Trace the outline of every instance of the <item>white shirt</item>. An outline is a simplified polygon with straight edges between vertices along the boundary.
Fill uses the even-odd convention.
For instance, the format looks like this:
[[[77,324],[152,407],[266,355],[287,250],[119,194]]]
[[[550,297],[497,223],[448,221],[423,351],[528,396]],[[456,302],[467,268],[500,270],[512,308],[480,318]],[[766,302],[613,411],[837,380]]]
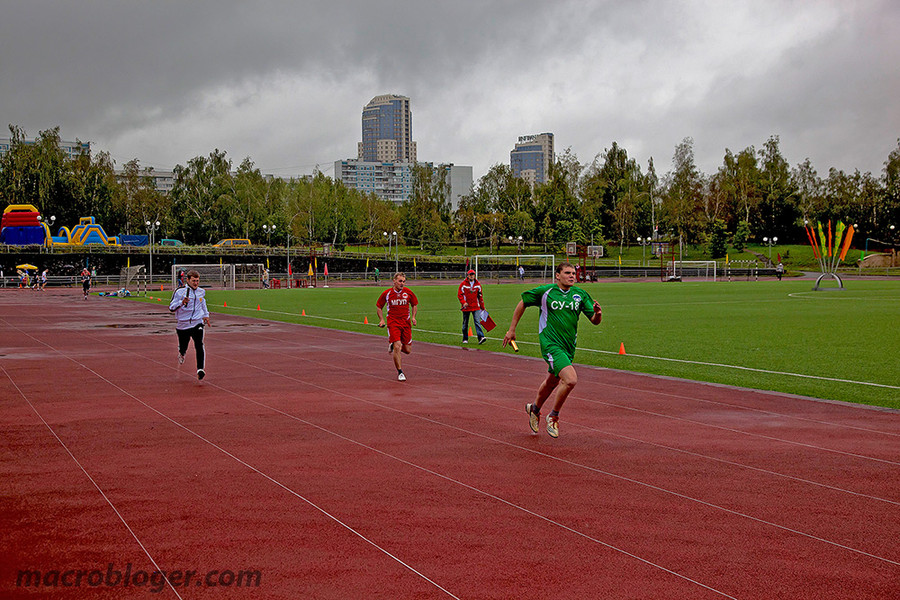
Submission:
[[[184,286],[175,291],[169,306],[169,310],[176,313],[177,320],[176,329],[182,330],[192,328],[209,318],[209,312],[205,300],[205,289],[198,287],[195,291],[188,286]],[[186,297],[189,299],[187,305],[183,306],[182,301]]]

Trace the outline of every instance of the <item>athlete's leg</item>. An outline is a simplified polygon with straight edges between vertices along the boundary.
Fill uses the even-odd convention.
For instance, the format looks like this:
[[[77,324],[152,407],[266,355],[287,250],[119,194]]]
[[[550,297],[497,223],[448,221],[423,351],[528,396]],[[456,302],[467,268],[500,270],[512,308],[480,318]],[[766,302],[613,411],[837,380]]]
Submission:
[[[573,365],[569,365],[560,370],[558,378],[559,384],[557,387],[557,392],[553,410],[557,412],[560,411],[568,396],[577,383],[577,374]]]
[[[204,333],[204,328],[201,324],[189,330],[190,336],[193,340],[196,354],[197,368],[199,370],[205,370],[205,364]]]
[[[548,373],[546,378],[537,391],[537,396],[534,404],[538,411],[538,412],[560,382],[560,379],[551,373]]]
[[[462,330],[463,340],[465,343],[468,339],[468,325],[471,312],[466,311],[462,311]]]
[[[183,356],[186,352],[191,338],[190,331],[186,330],[176,329],[178,341],[179,354]]]
[[[405,354],[411,354],[411,327],[407,327],[402,330],[401,335],[401,351]]]
[[[392,350],[391,354],[395,367],[398,371],[402,370],[401,365],[401,356],[400,356],[402,344],[401,340],[402,338],[400,330],[398,327],[388,325],[389,337],[389,341],[392,346]]]

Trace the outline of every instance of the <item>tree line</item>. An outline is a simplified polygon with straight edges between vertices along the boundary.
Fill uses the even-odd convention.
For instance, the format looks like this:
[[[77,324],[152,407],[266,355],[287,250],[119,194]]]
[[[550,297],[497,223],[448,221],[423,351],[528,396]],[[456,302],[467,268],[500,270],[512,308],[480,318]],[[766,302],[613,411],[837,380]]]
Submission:
[[[568,241],[621,247],[649,237],[705,246],[712,258],[723,257],[729,245],[739,249],[764,237],[777,237],[784,243],[805,243],[804,221],[845,221],[867,237],[885,240],[895,235],[891,225],[900,225],[900,142],[888,155],[880,175],[832,169],[822,178],[808,159],[791,168],[781,152],[779,136],[771,136],[758,150],[753,145],[736,153],[726,148],[721,166],[712,174],[701,173],[695,163],[691,137],[676,146],[670,171],[659,177],[652,157],[644,169],[616,142],[584,165],[569,148],[551,163],[547,182],[530,187],[504,164],[493,165],[452,211],[446,170],[423,164],[413,165],[411,198],[399,205],[343,185],[317,170],[312,176],[285,179],[264,175],[248,157],[236,167],[226,153],[217,149],[174,167],[174,188],[166,195],[156,189],[152,170],[133,159],[117,174],[108,152],[68,157],[59,147],[59,127],[43,131],[29,144],[22,129],[10,125],[11,148],[0,160],[0,199],[6,204],[34,204],[44,216],[55,215],[57,225],[74,226],[82,216],[95,216],[108,233],[142,234],[147,221],[161,223],[157,237],[177,238],[189,244],[207,244],[226,237],[249,238],[256,243],[300,245],[330,243],[339,248],[352,244],[386,244],[386,232],[397,232],[401,242],[436,254],[445,244],[496,246],[511,238],[557,250]]]

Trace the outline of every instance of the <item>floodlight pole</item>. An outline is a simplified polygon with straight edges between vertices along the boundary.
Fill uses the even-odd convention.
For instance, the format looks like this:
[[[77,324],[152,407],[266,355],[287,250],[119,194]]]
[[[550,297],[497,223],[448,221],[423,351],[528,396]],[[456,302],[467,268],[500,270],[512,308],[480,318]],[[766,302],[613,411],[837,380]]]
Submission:
[[[153,273],[152,267],[154,235],[156,230],[160,227],[160,221],[151,222],[149,220],[145,222],[145,226],[147,227],[149,239],[149,264],[148,287],[153,285],[152,277]]]
[[[293,223],[297,216],[301,215],[300,211],[293,216],[289,222],[287,233],[287,249],[286,253],[287,257],[287,268],[286,272],[288,273],[288,289],[291,289],[292,281],[292,275],[290,267],[291,262],[290,257],[290,240],[292,233],[293,227]]]

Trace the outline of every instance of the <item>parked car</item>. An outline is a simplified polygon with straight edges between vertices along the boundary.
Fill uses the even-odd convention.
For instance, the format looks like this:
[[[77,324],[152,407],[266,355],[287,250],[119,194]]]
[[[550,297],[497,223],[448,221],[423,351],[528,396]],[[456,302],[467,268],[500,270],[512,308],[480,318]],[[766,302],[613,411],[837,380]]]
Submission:
[[[175,247],[184,245],[182,241],[174,239],[163,239],[159,241],[159,245],[164,246],[171,246]]]
[[[227,239],[224,239],[213,245],[215,247],[229,247],[250,246],[252,242],[248,239],[231,238]]]

